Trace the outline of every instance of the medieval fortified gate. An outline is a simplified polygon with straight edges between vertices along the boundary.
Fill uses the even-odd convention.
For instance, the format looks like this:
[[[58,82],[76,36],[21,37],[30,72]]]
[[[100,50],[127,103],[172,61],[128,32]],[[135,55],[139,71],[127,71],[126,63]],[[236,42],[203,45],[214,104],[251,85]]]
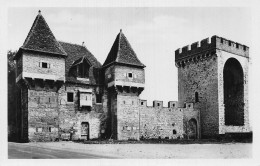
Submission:
[[[120,140],[162,138],[160,139],[201,138],[214,137],[228,133],[244,133],[251,132],[249,121],[248,98],[248,79],[249,47],[217,36],[191,44],[175,51],[175,63],[178,68],[178,91],[179,101],[168,101],[168,107],[163,107],[162,101],[154,101],[152,106],[147,106],[146,100],[141,100],[139,96],[145,87],[145,65],[141,63],[124,34],[120,30],[103,65],[102,66],[93,55],[85,46],[57,41],[39,10],[39,12],[23,45],[15,56],[16,63],[17,103],[17,108],[14,114],[16,118],[13,126],[8,127],[13,130],[11,137],[15,137],[17,141],[23,142],[34,141],[51,141],[68,138],[72,140],[104,138],[111,138]]]

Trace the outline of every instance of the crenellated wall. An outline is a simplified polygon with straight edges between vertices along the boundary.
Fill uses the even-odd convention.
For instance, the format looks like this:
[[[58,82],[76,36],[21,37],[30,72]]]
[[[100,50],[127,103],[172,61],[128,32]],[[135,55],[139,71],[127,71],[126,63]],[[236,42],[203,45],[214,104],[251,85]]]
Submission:
[[[178,106],[178,102],[176,101],[172,101],[168,102],[168,107],[163,107],[163,102],[161,101],[153,101],[153,106],[147,106],[147,101],[145,100],[140,100],[140,138],[147,139],[159,139],[157,138],[166,139],[173,139],[182,138],[186,136],[187,135],[186,131],[188,131],[189,126],[185,125],[191,118],[196,119],[197,122],[199,122],[199,111],[194,110],[193,107],[193,103],[187,103],[187,107],[185,108],[179,108]],[[199,132],[199,127],[197,131]]]
[[[197,57],[198,59],[198,54],[202,54],[203,53],[204,54],[199,56],[208,56],[208,54],[214,54],[214,49],[218,49],[221,50],[241,56],[248,57],[249,57],[249,47],[246,46],[236,42],[220,37],[216,36],[212,36],[211,38],[207,38],[200,41],[199,42],[195,42],[190,45],[185,46],[176,50],[175,53],[175,60],[177,64],[181,64],[184,59],[184,63],[187,61],[191,61],[196,59]]]

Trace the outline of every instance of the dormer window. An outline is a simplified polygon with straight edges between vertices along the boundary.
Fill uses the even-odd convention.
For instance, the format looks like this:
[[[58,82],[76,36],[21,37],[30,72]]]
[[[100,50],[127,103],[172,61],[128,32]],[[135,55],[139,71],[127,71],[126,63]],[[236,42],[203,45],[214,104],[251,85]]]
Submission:
[[[88,80],[89,76],[89,71],[91,66],[89,62],[86,58],[87,57],[84,57],[80,58],[74,62],[72,66],[70,71],[70,75],[71,75],[78,78],[79,79],[83,79],[87,78]]]
[[[90,66],[84,59],[83,63],[78,64],[77,67],[77,77],[82,78],[89,78],[89,70]]]

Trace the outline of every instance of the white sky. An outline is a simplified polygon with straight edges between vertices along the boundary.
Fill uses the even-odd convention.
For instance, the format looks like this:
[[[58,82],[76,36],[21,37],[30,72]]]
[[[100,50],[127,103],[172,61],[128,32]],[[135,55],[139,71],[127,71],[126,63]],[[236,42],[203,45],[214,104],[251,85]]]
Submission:
[[[8,13],[8,49],[17,50],[23,43],[31,27],[39,9],[57,39],[62,41],[80,44],[84,41],[86,46],[99,61],[103,64],[118,33],[122,29],[140,60],[148,67],[145,68],[146,82],[145,88],[140,98],[148,100],[148,105],[152,105],[152,100],[163,100],[166,107],[168,101],[173,100],[178,100],[177,68],[175,66],[174,57],[174,53],[176,49],[211,36],[216,35],[244,44],[250,47],[251,43],[251,17],[250,8],[178,8],[174,7],[164,8],[72,8],[46,8],[39,7],[35,8],[9,8]]]

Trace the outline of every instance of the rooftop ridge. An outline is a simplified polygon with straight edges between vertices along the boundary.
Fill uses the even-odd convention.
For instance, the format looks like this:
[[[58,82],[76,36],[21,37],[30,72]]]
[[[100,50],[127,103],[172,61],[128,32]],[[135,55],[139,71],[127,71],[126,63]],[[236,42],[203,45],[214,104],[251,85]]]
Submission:
[[[181,48],[179,48],[176,50],[175,51],[175,61],[178,61],[184,59],[193,55],[201,53],[205,51],[209,51],[211,49],[218,49],[236,54],[241,56],[248,57],[249,57],[249,47],[245,45],[241,44],[237,42],[232,41],[225,38],[214,35],[210,38],[206,38],[200,41],[195,42],[190,45],[187,45]]]
[[[80,58],[86,57],[90,63],[92,65],[97,67],[94,68],[100,68],[101,66],[101,64],[93,54],[88,49],[85,45],[73,43],[64,41],[58,40],[58,42],[63,44],[65,45],[69,45],[79,47],[83,49],[84,48],[91,56],[92,60],[94,60],[97,65],[93,64],[92,61],[89,60],[88,57],[89,59],[88,55],[81,56],[76,59],[73,60],[75,61]]]
[[[84,47],[82,44],[79,44],[65,41],[61,40],[56,40],[59,42],[70,44],[79,46]],[[85,43],[84,42],[84,44],[85,44]]]

